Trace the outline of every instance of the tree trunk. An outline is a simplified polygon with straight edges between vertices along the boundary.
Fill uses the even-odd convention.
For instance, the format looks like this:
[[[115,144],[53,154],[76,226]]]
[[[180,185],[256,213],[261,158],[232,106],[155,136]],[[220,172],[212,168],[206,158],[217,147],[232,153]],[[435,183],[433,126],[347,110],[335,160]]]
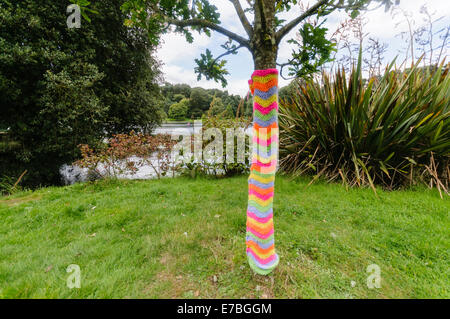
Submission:
[[[275,176],[277,166],[278,148],[278,72],[275,68],[254,70],[250,83],[250,89],[254,97],[253,118],[253,133],[252,154],[250,172],[248,183],[249,197],[248,197],[246,238],[247,256],[250,267],[258,274],[266,275],[273,271],[279,262],[279,258],[275,250],[274,228],[273,221],[273,203]]]
[[[276,68],[277,53],[277,49],[274,45],[274,47],[267,46],[263,46],[258,48],[253,51],[254,69],[257,70],[273,69]]]
[[[260,70],[276,68],[276,64],[278,49],[276,41],[275,22],[275,1],[271,0],[255,0],[255,15],[254,32],[252,37],[250,40],[250,47],[253,57],[255,70]]]
[[[278,72],[276,68],[277,50],[275,38],[274,18],[275,10],[274,0],[255,0],[255,31],[251,40],[251,49],[253,56],[255,70],[249,83],[251,92],[254,96],[253,119],[253,132],[252,155],[248,191],[249,195],[248,199],[246,233],[246,249],[249,265],[257,274],[266,275],[273,271],[279,262],[279,258],[275,250],[273,218],[273,202],[275,174],[277,168],[278,148]]]

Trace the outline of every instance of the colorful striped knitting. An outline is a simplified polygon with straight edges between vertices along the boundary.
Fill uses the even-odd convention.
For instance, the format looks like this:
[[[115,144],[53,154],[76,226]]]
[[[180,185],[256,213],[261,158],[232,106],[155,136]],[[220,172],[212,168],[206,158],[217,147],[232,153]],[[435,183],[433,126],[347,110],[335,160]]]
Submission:
[[[252,162],[249,179],[249,196],[247,212],[246,237],[246,250],[250,267],[258,274],[265,275],[271,272],[278,264],[279,258],[275,251],[274,240],[273,209],[274,184],[277,165],[278,150],[278,72],[275,68],[265,70],[257,70],[253,73],[252,78],[249,82],[251,92],[254,97],[253,124]]]

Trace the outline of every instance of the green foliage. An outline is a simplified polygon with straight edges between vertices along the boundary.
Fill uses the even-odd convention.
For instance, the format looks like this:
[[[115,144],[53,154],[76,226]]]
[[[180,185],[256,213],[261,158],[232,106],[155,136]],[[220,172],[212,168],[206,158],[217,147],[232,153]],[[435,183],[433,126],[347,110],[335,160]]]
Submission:
[[[194,70],[198,75],[196,80],[200,81],[202,78],[202,74],[208,80],[213,79],[217,82],[221,81],[222,87],[227,87],[227,82],[224,76],[229,74],[225,68],[226,60],[222,60],[218,63],[213,57],[210,50],[208,48],[205,54],[202,53],[200,59],[194,59],[197,65]]]
[[[285,171],[297,174],[312,173],[317,177],[324,176],[331,180],[342,179],[347,185],[378,184],[391,188],[414,182],[418,179],[423,178],[442,189],[448,184],[448,167],[450,155],[450,76],[447,69],[442,66],[432,73],[414,68],[404,72],[392,71],[392,64],[380,79],[372,78],[366,87],[362,81],[360,57],[359,66],[350,74],[348,82],[344,71],[338,71],[333,80],[324,74],[322,84],[312,80],[297,87],[297,92],[292,98],[281,103],[280,114],[280,164]]]
[[[212,175],[216,177],[228,177],[236,175],[247,174],[249,171],[249,163],[250,149],[249,136],[245,135],[245,131],[251,124],[251,120],[243,117],[233,117],[225,116],[228,109],[226,109],[220,113],[215,115],[210,111],[201,119],[203,120],[202,133],[203,135],[209,129],[216,129],[220,130],[223,140],[222,158],[219,158],[212,162],[205,161],[205,153],[203,159],[199,162],[184,163],[183,170],[191,176],[204,175]],[[234,161],[227,161],[227,144],[226,140],[227,136],[227,130],[231,129],[234,130],[235,134],[233,141],[233,151]],[[238,142],[239,144],[238,134],[242,134],[245,139],[243,143],[244,158],[244,162],[239,162],[238,149]],[[211,139],[203,140],[203,145],[202,149],[205,149],[207,145],[213,141],[212,137]]]
[[[186,117],[190,119],[200,119],[210,108],[214,98],[215,97],[221,99],[221,113],[227,109],[227,116],[234,117],[241,102],[242,98],[238,95],[232,95],[227,92],[229,91],[224,91],[217,89],[206,89],[199,87],[192,88],[186,84],[180,84],[172,85],[166,82],[165,85],[161,87],[161,98],[158,102],[158,104],[168,115],[170,106],[184,99],[189,99],[189,108]]]
[[[79,6],[80,8],[81,14],[86,21],[91,22],[91,18],[89,17],[87,13],[99,14],[98,13],[98,11],[94,10],[89,7],[91,3],[90,1],[86,0],[69,0],[70,2]]]
[[[189,107],[190,104],[188,99],[182,99],[181,101],[170,106],[168,116],[173,119],[177,120],[181,120],[185,119],[188,113]]]
[[[320,66],[327,62],[331,61],[331,53],[334,49],[334,45],[326,37],[326,29],[319,24],[314,26],[306,20],[311,17],[321,19],[336,10],[344,10],[354,17],[368,8],[369,4],[375,2],[383,6],[388,10],[394,3],[398,4],[400,0],[319,0],[307,7],[303,6],[305,12],[299,17],[287,22],[279,15],[295,6],[303,5],[299,0],[289,0],[248,1],[245,10],[238,1],[233,4],[247,34],[248,38],[241,36],[222,26],[219,12],[215,6],[208,0],[126,0],[122,6],[122,10],[130,17],[124,23],[129,26],[138,26],[149,31],[150,41],[155,45],[160,43],[160,34],[170,32],[174,28],[176,32],[184,34],[188,43],[193,41],[192,30],[210,36],[211,31],[215,31],[224,35],[229,39],[221,47],[226,51],[215,58],[208,48],[196,61],[195,71],[199,81],[204,75],[207,80],[219,81],[224,88],[227,84],[225,76],[229,74],[225,67],[227,62],[223,57],[230,54],[236,54],[240,48],[246,48],[252,53],[255,64],[260,68],[274,67],[279,45],[283,38],[296,26],[302,25],[300,31],[302,38],[301,43],[293,38],[291,42],[299,45],[299,51],[294,50],[293,55],[284,65],[289,67],[290,75],[303,76],[316,72]],[[253,14],[254,20],[252,26],[245,15],[248,11]],[[254,14],[257,9],[265,14]]]
[[[137,28],[128,29],[122,24],[125,17],[116,1],[106,0],[90,3],[88,13],[97,12],[102,14],[90,14],[90,23],[84,20],[80,29],[69,29],[66,24],[66,8],[69,3],[47,0],[37,2],[30,0],[16,1],[2,0],[0,6],[0,100],[1,109],[0,127],[9,128],[8,137],[17,147],[0,150],[0,175],[16,176],[28,168],[29,173],[24,177],[24,184],[35,186],[60,183],[59,168],[62,164],[71,162],[79,155],[77,145],[83,143],[94,144],[105,135],[137,128],[149,130],[159,122],[159,114],[154,103],[158,90],[155,80],[159,74],[151,54],[153,47],[149,44],[147,33]],[[81,4],[87,6],[87,0]]]
[[[288,43],[294,44],[298,46],[298,50],[293,50],[292,59],[288,62],[289,68],[289,76],[294,76],[299,78],[303,78],[311,75],[317,73],[324,64],[331,61],[332,53],[336,51],[336,43],[329,41],[326,37],[327,28],[321,26],[323,23],[317,27],[309,23],[304,23],[298,34],[302,37],[300,42],[294,39],[289,40]]]
[[[202,88],[195,88],[191,90],[190,100],[190,115],[196,118],[200,118],[204,112],[205,112],[209,109],[211,101],[211,97],[208,92],[208,91]]]

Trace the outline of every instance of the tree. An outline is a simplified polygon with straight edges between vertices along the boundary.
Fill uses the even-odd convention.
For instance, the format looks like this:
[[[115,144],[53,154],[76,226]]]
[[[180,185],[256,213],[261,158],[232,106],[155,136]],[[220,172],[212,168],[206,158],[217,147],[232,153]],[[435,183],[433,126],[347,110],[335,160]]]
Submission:
[[[189,100],[187,99],[182,99],[181,101],[170,106],[169,111],[169,117],[176,120],[181,120],[185,119],[188,113],[189,105]]]
[[[190,115],[191,115],[197,118],[201,117],[202,114],[209,109],[212,99],[212,98],[208,93],[208,91],[202,88],[198,87],[199,88],[193,88],[191,92],[190,99]]]
[[[278,78],[277,63],[278,49],[281,42],[293,29],[300,28],[301,42],[291,38],[292,43],[298,44],[299,50],[293,52],[292,57],[282,67],[289,66],[289,75],[305,76],[315,73],[321,65],[329,61],[335,45],[326,38],[326,29],[322,23],[312,24],[307,22],[308,18],[313,16],[322,19],[335,10],[342,9],[349,11],[355,17],[359,11],[368,7],[370,0],[318,0],[290,22],[284,23],[279,14],[290,9],[294,5],[301,4],[300,0],[247,0],[248,7],[244,9],[239,0],[230,0],[246,33],[245,37],[221,26],[220,15],[215,6],[208,0],[126,0],[122,8],[131,15],[126,24],[131,26],[136,25],[152,30],[159,30],[158,34],[168,32],[175,26],[175,31],[184,33],[188,41],[193,42],[191,31],[205,32],[208,36],[213,31],[223,34],[230,39],[221,47],[226,51],[215,59],[209,49],[196,60],[197,66],[195,70],[200,80],[202,76],[222,83],[225,87],[227,83],[225,76],[228,72],[225,67],[226,61],[222,59],[225,55],[234,54],[241,48],[247,48],[252,55],[255,69],[249,87],[254,95],[254,125],[253,136],[259,147],[254,147],[252,153],[252,164],[250,168],[246,242],[249,266],[258,274],[268,274],[277,266],[279,259],[275,251],[273,235],[273,188],[277,163],[277,152],[278,124],[277,120],[278,100]],[[373,0],[390,7],[392,0]],[[153,42],[158,43],[160,38],[152,32],[150,35]],[[245,13],[250,13],[253,17],[252,24]]]
[[[197,66],[195,70],[200,80],[201,76],[221,82],[224,87],[227,83],[225,76],[228,72],[225,68],[226,60],[221,60],[225,55],[234,54],[242,48],[248,49],[253,56],[254,68],[258,70],[276,68],[278,51],[281,41],[295,28],[300,27],[300,32],[303,36],[303,42],[299,51],[294,53],[290,60],[282,65],[289,65],[290,75],[304,75],[317,71],[321,64],[328,62],[335,45],[326,39],[326,28],[320,23],[316,25],[304,22],[310,17],[324,18],[335,10],[346,10],[354,17],[358,15],[361,10],[367,9],[371,2],[375,2],[388,8],[400,0],[318,0],[292,21],[286,23],[278,16],[283,12],[290,10],[292,6],[300,4],[301,0],[247,0],[248,7],[244,9],[239,0],[229,0],[232,4],[247,36],[244,37],[221,26],[220,14],[210,0],[189,0],[171,1],[149,0],[126,0],[121,8],[131,15],[126,24],[131,26],[136,25],[149,29],[150,37],[155,44],[159,42],[159,35],[171,31],[173,26],[176,32],[180,32],[184,34],[189,42],[193,42],[192,31],[204,32],[209,36],[212,31],[220,33],[228,37],[229,41],[222,45],[225,51],[221,56],[214,58],[209,49],[196,60]],[[253,23],[247,18],[248,13],[253,17]],[[320,64],[315,63],[320,60]]]
[[[0,149],[0,175],[19,176],[24,170],[28,170],[23,181],[30,186],[34,186],[61,183],[59,169],[62,164],[72,162],[79,154],[77,144],[94,144],[99,141],[108,133],[122,132],[134,128],[151,128],[160,120],[152,97],[158,94],[156,62],[151,56],[153,48],[146,32],[138,28],[128,28],[122,24],[126,16],[120,9],[120,4],[113,0],[99,0],[92,4],[92,9],[103,14],[93,15],[90,23],[83,20],[81,28],[68,29],[66,22],[66,11],[68,2],[48,0],[35,1],[31,0],[12,1],[0,0],[0,127],[8,128],[8,138],[15,145],[14,149]]]

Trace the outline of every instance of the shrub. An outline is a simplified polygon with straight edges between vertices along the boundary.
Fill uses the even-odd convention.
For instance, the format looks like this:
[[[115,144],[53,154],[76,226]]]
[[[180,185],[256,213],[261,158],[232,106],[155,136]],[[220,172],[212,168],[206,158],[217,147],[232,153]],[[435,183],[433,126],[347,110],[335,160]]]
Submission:
[[[250,126],[251,122],[250,120],[243,117],[231,118],[227,118],[220,115],[212,116],[210,111],[203,117],[202,136],[205,136],[206,130],[213,128],[220,130],[223,138],[223,147],[222,158],[216,158],[210,161],[205,158],[205,147],[213,141],[212,137],[208,139],[203,139],[202,149],[204,150],[202,160],[198,162],[192,161],[181,165],[184,174],[194,176],[198,174],[203,175],[212,175],[217,177],[222,176],[228,177],[236,175],[245,174],[249,172],[249,157],[250,153],[249,146],[249,138],[246,134],[244,146],[245,151],[244,156],[244,163],[238,161],[238,137],[234,136],[233,145],[234,163],[227,163],[227,156],[226,143],[227,129],[233,129],[236,134],[240,131],[245,134],[245,130]]]
[[[97,148],[93,148],[85,144],[79,146],[82,156],[82,158],[73,164],[89,170],[89,175],[98,178],[116,178],[120,175],[125,174],[135,175],[140,167],[147,165],[151,167],[158,178],[166,175],[170,170],[174,171],[175,167],[171,154],[172,149],[176,142],[172,140],[170,135],[165,134],[161,134],[153,136],[140,133],[131,132],[130,134],[117,134],[110,138],[108,142]]]
[[[317,178],[323,176],[330,180],[341,180],[347,185],[369,185],[375,190],[374,185],[378,184],[390,189],[421,180],[445,190],[448,185],[449,172],[448,168],[450,144],[450,82],[449,69],[442,65],[433,72],[414,68],[401,72],[392,70],[393,62],[386,70],[384,75],[378,79],[373,78],[363,85],[360,60],[358,65],[351,73],[348,80],[344,70],[337,72],[332,80],[324,73],[321,83],[312,80],[297,86],[295,95],[281,102],[280,113],[280,165],[284,171],[296,174],[311,173]]]
[[[182,99],[181,101],[170,106],[168,114],[170,118],[177,120],[182,120],[186,118],[189,108],[189,100],[187,99]]]

